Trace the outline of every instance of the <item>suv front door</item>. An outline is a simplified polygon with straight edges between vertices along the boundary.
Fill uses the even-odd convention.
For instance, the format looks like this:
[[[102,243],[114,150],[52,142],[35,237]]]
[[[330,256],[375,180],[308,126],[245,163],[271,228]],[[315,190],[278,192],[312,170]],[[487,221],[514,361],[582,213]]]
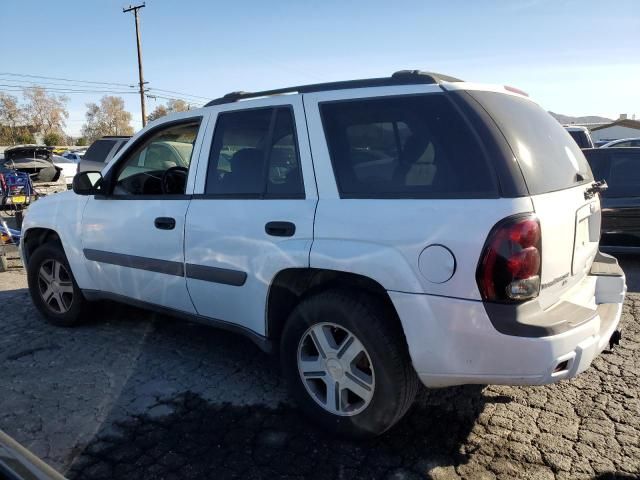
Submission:
[[[194,309],[186,288],[184,273],[184,223],[195,176],[195,169],[207,119],[187,112],[176,120],[162,124],[143,134],[105,171],[105,194],[89,198],[83,214],[82,229],[82,244],[89,271],[99,290],[143,302],[191,313]]]
[[[260,334],[265,335],[266,300],[274,277],[282,270],[299,267],[307,268],[313,235],[313,225],[317,196],[302,104],[299,95],[251,101],[248,106],[235,103],[219,106],[211,118],[207,144],[203,146],[203,160],[199,164],[195,192],[187,216],[185,236],[186,273],[188,289],[198,313],[203,316],[236,324]]]

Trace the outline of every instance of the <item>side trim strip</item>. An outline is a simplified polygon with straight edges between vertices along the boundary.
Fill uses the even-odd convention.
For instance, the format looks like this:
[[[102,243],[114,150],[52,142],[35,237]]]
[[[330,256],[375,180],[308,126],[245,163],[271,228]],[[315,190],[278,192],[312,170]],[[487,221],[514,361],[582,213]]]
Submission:
[[[86,258],[93,261],[132,268],[179,276],[184,276],[184,267],[182,263],[132,255],[104,251],[92,249],[84,249],[83,251]]]
[[[234,286],[242,286],[246,281],[247,275],[245,272],[236,270],[207,266],[192,264],[186,264],[186,276],[189,278],[211,282],[231,285]]]
[[[171,261],[91,249],[83,249],[84,255],[89,260],[98,262],[177,276],[185,276],[185,266],[180,262]],[[247,273],[242,271],[194,264],[186,264],[186,277],[199,280],[215,283],[225,284],[235,286],[241,286],[245,284],[247,277]]]

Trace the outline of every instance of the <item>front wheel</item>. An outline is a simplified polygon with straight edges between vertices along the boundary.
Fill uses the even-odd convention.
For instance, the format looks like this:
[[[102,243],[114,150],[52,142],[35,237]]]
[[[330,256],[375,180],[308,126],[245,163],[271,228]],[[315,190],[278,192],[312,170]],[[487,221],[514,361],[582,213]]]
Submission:
[[[60,326],[74,326],[80,322],[82,313],[87,303],[73,276],[62,247],[56,243],[46,243],[36,249],[29,260],[27,273],[29,290],[34,304],[39,311],[49,323]]]
[[[339,434],[352,437],[365,437],[379,435],[390,428],[401,419],[412,403],[418,387],[418,381],[410,361],[404,337],[400,328],[378,299],[366,293],[332,290],[320,293],[304,300],[295,308],[287,322],[281,341],[281,359],[283,373],[301,408],[317,423]]]

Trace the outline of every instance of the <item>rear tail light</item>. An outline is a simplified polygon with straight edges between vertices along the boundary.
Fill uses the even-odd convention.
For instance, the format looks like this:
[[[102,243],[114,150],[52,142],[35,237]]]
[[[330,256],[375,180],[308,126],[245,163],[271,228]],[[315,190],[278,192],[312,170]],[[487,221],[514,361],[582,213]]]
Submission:
[[[541,261],[541,234],[539,221],[532,215],[519,216],[505,218],[495,226],[490,233],[485,245],[476,274],[477,283],[483,300],[488,301],[510,303],[524,301],[538,296],[540,287]]]

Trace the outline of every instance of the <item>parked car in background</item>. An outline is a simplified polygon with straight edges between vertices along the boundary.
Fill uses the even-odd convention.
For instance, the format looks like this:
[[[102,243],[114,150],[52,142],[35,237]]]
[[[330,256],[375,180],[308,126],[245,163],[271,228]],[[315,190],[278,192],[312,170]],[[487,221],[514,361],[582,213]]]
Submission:
[[[74,177],[77,172],[78,164],[73,160],[62,156],[56,155],[52,155],[52,159],[55,166],[61,168],[66,184],[70,189]]]
[[[601,148],[624,147],[640,147],[640,138],[627,138],[625,139],[620,139],[611,141],[606,143],[601,146]]]
[[[52,148],[42,145],[21,145],[6,149],[4,153],[5,157],[0,166],[6,169],[14,170],[25,173],[29,175],[33,184],[34,188],[42,194],[48,194],[66,190],[67,186],[62,167],[55,165],[53,159]]]
[[[74,178],[74,191],[35,203],[25,219],[21,249],[32,300],[47,321],[64,327],[79,324],[94,300],[112,299],[211,324],[246,335],[266,351],[279,353],[284,376],[303,411],[319,424],[338,433],[358,437],[379,435],[401,419],[413,402],[420,382],[431,388],[465,384],[549,384],[582,373],[617,334],[626,289],[625,277],[616,260],[598,251],[600,220],[599,188],[581,150],[553,117],[516,88],[469,83],[439,74],[403,70],[389,77],[293,87],[265,92],[228,94],[196,110],[172,114],[148,123],[101,172],[81,172]]]
[[[608,143],[612,141],[610,140],[598,140],[594,141],[594,146],[595,148],[599,148]]]
[[[595,179],[607,181],[608,188],[601,193],[602,215],[602,231],[600,243],[603,251],[614,253],[640,253],[640,147],[609,147],[604,148],[585,150],[584,153],[591,166]]]
[[[570,134],[580,148],[593,148],[594,145],[589,129],[585,127],[581,126],[564,126],[565,130]]]
[[[66,150],[62,155],[64,157],[68,159],[73,160],[76,164],[80,162],[84,156],[85,150],[81,151],[70,151]]]
[[[78,165],[78,172],[87,171],[101,171],[106,165],[127,142],[131,138],[128,136],[105,136],[93,142],[86,151],[84,155],[81,159]]]

